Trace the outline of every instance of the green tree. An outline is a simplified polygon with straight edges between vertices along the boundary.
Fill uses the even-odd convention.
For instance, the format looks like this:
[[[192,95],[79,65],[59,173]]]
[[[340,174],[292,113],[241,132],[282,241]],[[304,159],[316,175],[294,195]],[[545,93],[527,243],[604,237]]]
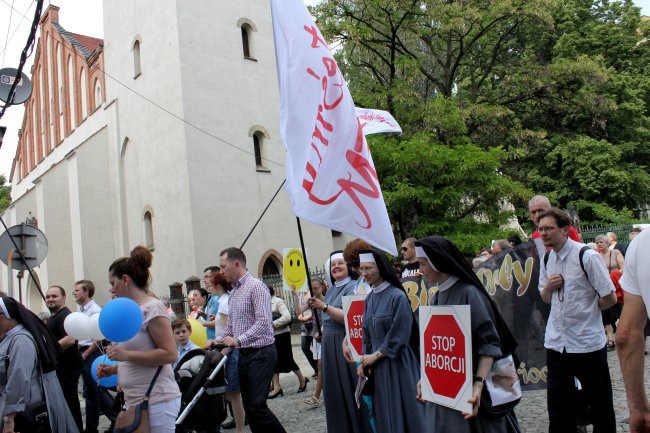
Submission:
[[[0,175],[0,212],[1,212],[8,208],[11,202],[11,186],[6,183],[6,179],[4,175]]]
[[[312,9],[326,37],[336,42],[335,52],[357,104],[391,111],[401,124],[405,134],[399,138],[370,138],[391,215],[402,235],[438,233],[452,235],[464,232],[468,246],[496,227],[505,215],[498,214],[498,199],[508,199],[523,210],[532,191],[548,194],[563,207],[575,206],[586,221],[614,221],[630,217],[630,210],[650,201],[650,176],[646,163],[650,158],[649,113],[650,23],[641,21],[638,9],[630,1],[584,0],[436,0],[397,2],[386,0],[329,0]],[[404,168],[408,164],[418,167],[418,171]]]

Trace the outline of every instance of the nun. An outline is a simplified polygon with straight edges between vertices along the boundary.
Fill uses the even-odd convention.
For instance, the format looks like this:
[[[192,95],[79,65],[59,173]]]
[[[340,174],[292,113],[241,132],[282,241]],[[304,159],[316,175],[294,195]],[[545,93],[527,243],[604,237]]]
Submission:
[[[356,433],[362,433],[362,429],[355,399],[355,389],[357,381],[355,365],[347,362],[343,355],[342,343],[346,336],[342,300],[343,296],[354,295],[356,284],[344,259],[342,251],[335,251],[330,256],[330,277],[332,284],[323,300],[313,297],[308,300],[310,307],[322,311],[321,365],[322,371],[323,393],[325,401],[327,432]]]
[[[410,303],[405,292],[390,263],[384,254],[374,249],[360,252],[360,264],[359,271],[372,290],[365,300],[363,323],[363,353],[357,373],[359,377],[369,378],[373,383],[371,394],[375,428],[376,433],[425,432],[424,415],[424,407],[415,403],[415,399],[420,372],[418,357],[412,347],[418,340],[418,333]]]
[[[77,426],[67,406],[55,371],[61,349],[57,342],[41,320],[14,299],[9,297],[0,297],[0,332],[5,336],[0,343],[0,359],[5,361],[0,363],[0,412],[2,416],[2,433],[8,433],[16,431],[35,433],[47,432],[58,433],[78,433]],[[47,416],[38,417],[36,422],[28,414],[41,415],[47,412]]]
[[[472,413],[464,413],[429,402],[425,402],[425,409],[427,429],[422,431],[438,433],[453,431],[459,433],[519,433],[520,429],[513,409],[500,416],[489,415],[479,410],[485,380],[491,369],[494,359],[514,352],[516,342],[494,303],[478,278],[457,247],[448,238],[433,236],[421,239],[415,242],[416,252],[422,273],[427,283],[438,285],[439,289],[433,300],[433,305],[469,305],[471,309],[471,324],[473,371],[474,380],[472,396],[469,401],[473,406]],[[418,383],[418,400],[422,402],[421,395]]]

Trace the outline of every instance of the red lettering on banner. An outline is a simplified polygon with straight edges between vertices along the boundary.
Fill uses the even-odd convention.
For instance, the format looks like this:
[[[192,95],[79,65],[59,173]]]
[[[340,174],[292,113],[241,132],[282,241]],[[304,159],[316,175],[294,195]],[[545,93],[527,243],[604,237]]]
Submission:
[[[310,67],[306,68],[306,73],[321,82],[323,94],[322,102],[319,106],[316,121],[312,135],[311,147],[313,151],[313,156],[308,158],[303,186],[311,201],[320,205],[327,205],[333,203],[345,192],[362,214],[364,221],[356,224],[365,229],[370,229],[372,225],[372,218],[364,203],[363,198],[380,199],[380,192],[377,174],[366,155],[365,143],[361,124],[357,118],[357,135],[353,150],[348,150],[345,154],[345,160],[341,163],[348,162],[350,170],[347,174],[347,178],[339,178],[336,182],[341,189],[329,197],[319,197],[313,191],[318,175],[318,171],[323,161],[323,157],[327,148],[331,143],[331,137],[336,131],[336,125],[326,120],[327,113],[338,108],[344,98],[345,82],[334,59],[326,56],[322,58],[323,73],[320,74]],[[311,37],[311,47],[315,49],[320,48],[330,49],[320,36],[316,27],[304,25],[304,29]],[[352,181],[353,173],[357,173],[364,182]]]
[[[322,46],[329,49],[327,45],[323,39],[319,36],[317,28],[314,26],[309,26],[305,25],[304,28],[307,32],[308,33],[312,35],[312,39],[311,46],[313,48],[319,48],[318,42],[319,44],[319,41],[322,45]]]

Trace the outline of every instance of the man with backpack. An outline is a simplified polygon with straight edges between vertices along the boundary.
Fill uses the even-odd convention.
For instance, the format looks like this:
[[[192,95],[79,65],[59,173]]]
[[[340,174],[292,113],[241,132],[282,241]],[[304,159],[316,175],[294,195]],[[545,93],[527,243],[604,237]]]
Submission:
[[[600,311],[609,308],[617,302],[613,284],[598,253],[569,238],[570,216],[565,212],[555,207],[539,213],[538,231],[545,246],[551,248],[540,268],[539,288],[542,299],[552,306],[546,329],[545,344],[547,351],[547,397],[549,417],[549,432],[576,431],[576,393],[574,377],[579,379],[592,410],[594,433],[616,431],[612,395],[611,380],[607,361],[606,342]]]

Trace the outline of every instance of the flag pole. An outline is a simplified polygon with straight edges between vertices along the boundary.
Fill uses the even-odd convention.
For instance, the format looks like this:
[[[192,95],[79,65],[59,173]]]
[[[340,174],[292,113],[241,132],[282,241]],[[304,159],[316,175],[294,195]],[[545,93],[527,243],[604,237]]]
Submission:
[[[286,178],[285,178],[278,188],[273,196],[261,214],[248,234],[242,243],[239,249],[241,250],[244,246],[261,220],[272,203],[275,199],[278,194],[285,183],[286,182]]]
[[[296,216],[298,230],[301,248],[303,256],[307,279],[308,286],[311,297],[314,297],[311,279],[304,242],[303,235],[301,227],[300,218]],[[312,314],[315,319],[316,326],[318,334],[322,336],[320,322],[316,310],[312,307]]]

